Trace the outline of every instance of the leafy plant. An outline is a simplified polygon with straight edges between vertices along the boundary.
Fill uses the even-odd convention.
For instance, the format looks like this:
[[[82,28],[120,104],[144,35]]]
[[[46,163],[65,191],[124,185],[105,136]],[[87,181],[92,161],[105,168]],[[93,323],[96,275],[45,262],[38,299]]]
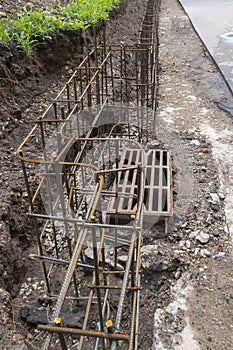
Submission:
[[[28,12],[26,15],[22,13],[19,14],[17,20],[14,21],[13,26],[13,30],[14,34],[13,38],[19,43],[18,44],[23,50],[26,54],[30,54],[33,48],[41,39],[46,40],[51,40],[55,32],[61,28],[61,20],[50,14],[46,11],[42,12],[38,10],[38,11],[32,13]]]
[[[0,15],[0,43],[5,44],[10,41],[13,40],[17,42],[19,47],[28,55],[32,52],[33,48],[44,40],[52,40],[59,31],[70,30],[81,30],[85,29],[101,20],[105,20],[108,16],[108,12],[117,6],[120,0],[74,0],[65,6],[58,6],[55,11],[51,8],[44,11],[37,10],[33,12],[32,7],[27,7],[26,11],[16,14],[11,18],[4,14]]]
[[[7,16],[3,14],[1,14],[0,17],[0,42],[1,44],[5,44],[11,40],[11,28],[10,30],[11,24],[11,19]]]

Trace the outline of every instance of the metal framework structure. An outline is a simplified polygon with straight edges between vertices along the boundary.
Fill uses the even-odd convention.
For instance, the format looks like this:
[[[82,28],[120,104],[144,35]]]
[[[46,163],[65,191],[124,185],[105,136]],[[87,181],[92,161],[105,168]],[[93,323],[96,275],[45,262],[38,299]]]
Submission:
[[[156,106],[157,42],[156,32],[158,5],[156,0],[149,0],[147,10],[141,25],[138,42],[132,47],[111,47],[104,41],[102,45],[97,46],[87,55],[61,91],[42,116],[36,121],[35,125],[18,149],[18,155],[22,163],[29,200],[29,215],[33,221],[38,240],[38,252],[37,258],[41,260],[48,294],[54,301],[47,325],[38,325],[38,329],[44,332],[42,350],[54,348],[63,350],[70,349],[138,349],[139,325],[140,271],[140,250],[144,216],[154,217],[166,217],[172,214],[171,174],[168,151],[162,150],[149,150],[145,149],[153,125]],[[71,306],[79,311],[78,327],[64,324],[63,315]],[[40,181],[36,188],[30,177],[30,171],[40,168]],[[35,138],[42,157],[36,157],[32,152]],[[50,241],[50,246],[45,242]]]

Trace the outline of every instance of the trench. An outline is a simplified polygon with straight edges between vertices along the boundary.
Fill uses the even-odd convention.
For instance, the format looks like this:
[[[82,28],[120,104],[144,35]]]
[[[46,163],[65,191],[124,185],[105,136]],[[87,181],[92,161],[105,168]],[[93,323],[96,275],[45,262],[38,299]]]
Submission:
[[[35,126],[22,143],[17,152],[21,162],[27,191],[24,195],[25,203],[29,204],[30,230],[35,238],[37,235],[38,254],[30,254],[31,259],[42,262],[45,285],[49,299],[39,296],[38,301],[42,304],[40,312],[31,306],[32,292],[28,293],[28,305],[21,308],[20,315],[29,324],[40,324],[37,328],[51,333],[44,332],[30,341],[33,347],[47,349],[54,347],[64,349],[77,346],[81,349],[94,347],[136,349],[139,345],[138,333],[140,278],[140,247],[142,225],[141,210],[142,204],[143,175],[138,164],[143,163],[142,145],[156,140],[153,136],[154,113],[156,109],[157,81],[157,38],[156,31],[158,11],[157,1],[147,1],[142,19],[136,45],[122,45],[111,48],[106,45],[105,28],[96,28],[89,32],[94,49],[89,52],[42,116],[37,119]],[[107,178],[100,173],[105,173],[130,183],[123,188],[122,212],[127,208],[127,214],[123,221],[120,214],[116,216],[116,204],[112,204],[112,211],[106,224],[100,230],[97,216],[99,203],[95,199],[99,191],[95,184],[96,179]],[[153,205],[148,204],[149,217],[155,209],[161,216],[171,214],[169,168],[167,151],[149,151],[145,153],[147,159],[153,158],[160,163],[165,176],[160,186],[165,186],[161,192],[161,196],[164,207],[158,202],[159,194]],[[77,233],[78,224],[73,217],[63,220],[68,214],[65,209],[67,198],[72,212],[85,218],[86,232]],[[92,225],[92,235],[93,257],[89,260],[83,258],[83,248],[87,246],[88,241],[82,241],[85,234],[89,234]],[[32,279],[25,273],[24,277],[10,278],[16,286],[23,280],[19,293],[25,301],[25,292]],[[112,264],[105,259],[105,249],[110,249],[108,242],[115,240],[114,257],[115,272],[107,267]],[[50,48],[47,56],[51,67],[50,73],[54,74],[53,69],[56,64],[56,53]],[[132,148],[133,144],[137,148],[136,155],[125,154],[125,160],[121,161],[119,156],[126,147]],[[22,236],[18,246],[24,247],[24,233],[16,230],[12,224],[11,236]],[[112,318],[116,317],[115,331],[108,330],[107,322],[110,314]],[[80,316],[78,307],[84,300],[88,300],[84,316]],[[91,324],[88,319],[91,307],[92,314],[99,313],[94,319],[95,329],[90,329]],[[114,297],[110,305],[108,295],[111,289],[120,291],[119,295]],[[103,165],[96,175],[92,172],[100,166],[96,160],[102,158]],[[72,129],[78,132],[79,143],[73,141]],[[90,292],[88,297],[87,288],[81,284],[86,275]],[[79,325],[82,329],[73,336],[71,328]],[[34,156],[39,150],[43,151],[43,161]],[[107,164],[116,163],[116,168],[121,168],[119,175],[111,165],[107,169]],[[107,186],[103,196],[112,196]],[[178,262],[169,268],[172,272],[177,269]],[[78,190],[74,184],[81,179],[82,183]],[[81,273],[77,280],[77,267],[81,265]],[[9,125],[8,133],[14,136],[14,130]],[[132,181],[135,181],[136,192],[132,193]],[[100,282],[99,269],[105,268]],[[53,193],[55,183],[59,191],[58,195]],[[136,218],[136,229],[129,223]],[[82,109],[86,112],[77,119],[77,115]],[[107,233],[110,228],[117,232],[113,235]],[[68,321],[69,312],[76,321]],[[58,323],[54,324],[54,319],[62,319],[62,324]],[[62,200],[64,187],[68,196]],[[113,281],[109,284],[110,275],[115,273]],[[149,182],[154,181],[152,175],[147,175]],[[127,135],[126,139],[118,140],[123,134]],[[87,197],[84,199],[83,188],[87,191]],[[107,238],[105,242],[103,232],[105,228]],[[65,55],[66,47],[59,48]],[[80,48],[83,44],[79,45],[78,56],[81,56]],[[89,270],[94,270],[93,280]],[[111,123],[106,119],[106,115],[112,119]],[[45,288],[38,287],[40,294]],[[55,270],[58,275],[52,280]],[[28,104],[20,107],[26,110]],[[120,263],[122,256],[127,259]],[[78,38],[78,44],[84,39]],[[48,313],[48,307],[51,303],[51,309]],[[106,156],[101,148],[106,149]],[[37,183],[33,178],[36,173]],[[128,306],[131,298],[132,307]],[[117,233],[118,228],[124,232]],[[154,285],[158,284],[156,276]],[[111,140],[114,135],[117,141]],[[58,177],[61,171],[62,180]],[[71,230],[75,232],[72,238]],[[117,275],[123,275],[123,280]],[[10,284],[6,289],[11,290]],[[122,252],[122,245],[126,250]]]

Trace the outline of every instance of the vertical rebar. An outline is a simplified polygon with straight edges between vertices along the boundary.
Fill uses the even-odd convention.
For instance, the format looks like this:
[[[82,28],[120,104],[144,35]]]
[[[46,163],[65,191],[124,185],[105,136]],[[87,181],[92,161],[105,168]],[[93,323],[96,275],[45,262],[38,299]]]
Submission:
[[[65,119],[65,108],[63,104],[60,108],[61,112],[61,117],[64,121]]]
[[[59,332],[58,335],[60,342],[62,350],[68,350],[68,347],[67,349],[65,338],[63,333],[61,332]],[[61,326],[61,321],[60,317],[56,317],[55,320],[55,325],[59,327]]]
[[[59,201],[61,208],[61,213],[64,219],[66,216],[66,210],[65,206],[64,193],[62,181],[62,175],[61,177],[62,171],[62,165],[57,163],[54,163],[55,176],[56,180],[57,198]],[[66,237],[68,237],[69,239],[70,234],[68,224],[66,220],[64,220],[65,233]]]
[[[123,302],[124,302],[127,285],[129,273],[131,265],[132,257],[134,248],[135,234],[133,231],[131,238],[130,247],[129,246],[128,257],[124,273],[120,295],[115,323],[115,332],[119,332],[121,321],[123,309]],[[117,345],[116,342],[113,342],[111,346],[111,350],[115,350]]]
[[[96,286],[100,286],[99,270],[98,257],[98,252],[96,236],[96,230],[93,226],[92,231],[92,238],[93,250],[94,264],[95,282]],[[104,332],[104,323],[102,311],[101,292],[100,288],[96,288],[97,298],[98,305],[99,311],[100,327],[102,332]],[[105,350],[105,342],[103,338],[102,340],[103,350]],[[93,215],[90,219],[95,220],[95,218]],[[99,248],[102,249],[102,247]]]
[[[139,69],[139,65],[138,50],[136,50],[135,55],[135,65],[136,83],[136,93],[137,109],[136,114],[137,122],[138,132],[140,132],[140,115],[139,110],[140,106],[139,91],[140,86],[139,83],[140,72]]]
[[[86,84],[88,87],[87,91],[88,103],[88,107],[91,107],[92,103],[91,88],[91,84],[89,83],[90,81],[90,68],[91,70],[90,63],[90,56],[88,53],[87,57],[86,70]]]
[[[53,103],[54,115],[54,119],[58,119],[57,104],[55,100]],[[57,122],[56,125],[57,127]]]
[[[40,239],[40,235],[36,218],[31,219],[33,220],[34,230],[35,228],[37,238],[39,254],[42,256],[43,256],[43,250]],[[46,285],[47,291],[49,295],[51,291],[50,289],[50,286],[47,271],[46,266],[44,261],[42,261],[42,266],[44,274]]]
[[[21,160],[21,164],[23,172],[25,183],[27,191],[29,202],[29,206],[30,204],[31,211],[33,211],[32,194],[31,193],[28,177],[26,167],[23,160]],[[23,158],[23,154],[22,150],[18,150],[20,151],[18,153],[21,158]]]
[[[82,70],[80,67],[78,70],[79,81],[80,85],[79,88],[80,86],[80,96],[84,95],[83,94],[83,83]],[[84,108],[83,97],[81,100],[81,107],[82,109]]]
[[[130,337],[129,346],[129,350],[133,350],[137,349],[137,344],[138,328],[139,314],[137,314],[137,312],[139,313],[139,297],[140,289],[136,290],[135,290],[131,293],[133,293],[132,299],[133,297],[132,304],[131,325]],[[135,280],[135,285],[139,287],[140,285],[140,278],[139,274],[140,262],[140,256],[141,236],[139,232],[138,233],[137,238],[135,242],[136,253],[136,257],[135,261],[136,263],[134,276]]]
[[[129,103],[129,99],[128,86],[128,77],[129,79],[128,74],[127,59],[125,46],[124,45],[123,52],[123,57],[124,67],[124,71],[125,87],[125,98],[127,103]]]
[[[45,177],[43,181],[46,183],[46,193],[49,198],[48,199],[50,212],[53,213],[53,206],[51,198],[51,189],[49,177],[49,168],[48,164],[45,164]],[[43,155],[45,160],[47,160],[47,154],[46,149],[45,138],[42,120],[41,119],[40,128],[42,141],[43,149]],[[59,252],[56,234],[56,230],[54,222],[52,222],[52,229],[55,246],[55,249],[56,257],[59,258]],[[61,111],[65,111],[62,108],[61,106]],[[46,274],[46,279],[47,277],[47,272]],[[43,269],[45,269],[44,266]]]
[[[120,53],[120,101],[122,106],[122,102],[124,102],[123,93],[123,84],[124,80],[123,69],[123,53],[121,48]]]
[[[94,41],[95,55],[95,64],[96,68],[98,71],[99,73],[98,63],[98,56],[97,43],[96,26],[93,26]],[[96,104],[99,105],[100,103],[100,89],[99,78],[99,74],[98,72],[96,75],[96,88],[95,86],[96,92]],[[102,81],[101,84],[102,86]],[[103,92],[103,89],[102,90]]]
[[[55,247],[56,258],[59,258],[59,252],[57,238],[55,225],[53,220],[52,225],[53,239],[54,239]]]
[[[140,77],[141,93],[141,106],[144,106],[145,100],[145,84],[146,80],[145,73],[145,63],[146,57],[145,59],[146,54],[144,49],[142,49],[141,52],[141,72]]]
[[[68,112],[69,115],[71,111],[70,94],[70,87],[68,82],[66,85],[67,100]]]
[[[77,81],[76,74],[73,79],[73,83],[74,93],[75,104],[76,103],[78,99],[77,88]]]
[[[78,303],[78,298],[79,294],[78,290],[77,283],[76,271],[74,271],[73,275],[74,289],[75,295],[77,299],[77,305]],[[71,259],[73,254],[72,251],[71,243],[71,239],[67,238],[67,241],[69,253],[70,260]]]
[[[112,95],[112,99],[114,103],[115,101],[115,95],[114,80],[113,65],[113,60],[112,58],[113,52],[110,47],[110,77],[111,81]]]
[[[105,94],[107,98],[108,95],[108,87],[107,70],[107,63],[105,63],[104,66],[103,70],[103,74],[102,79],[105,79]],[[106,45],[106,32],[105,23],[103,26],[103,35],[104,51],[104,57],[106,57],[107,50]],[[103,104],[104,98],[104,97],[103,95],[102,102]]]

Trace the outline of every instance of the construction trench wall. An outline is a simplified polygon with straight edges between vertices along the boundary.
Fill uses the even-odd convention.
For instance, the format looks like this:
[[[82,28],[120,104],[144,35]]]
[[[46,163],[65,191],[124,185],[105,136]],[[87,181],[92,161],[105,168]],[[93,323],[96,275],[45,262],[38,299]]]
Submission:
[[[172,215],[171,175],[169,154],[165,149],[148,149],[148,143],[152,138],[155,119],[157,84],[157,25],[158,1],[149,0],[146,12],[142,22],[138,39],[134,46],[109,47],[103,31],[102,43],[97,44],[87,55],[61,91],[21,144],[17,152],[22,164],[29,200],[29,215],[34,224],[34,229],[38,239],[38,254],[32,257],[41,260],[48,295],[53,301],[52,306],[48,313],[48,323],[38,325],[38,329],[42,331],[35,343],[45,350],[51,348],[68,349],[74,346],[78,349],[138,349],[140,302],[140,251],[144,222],[151,224],[160,218]],[[71,307],[79,311],[79,320],[75,323],[65,321],[63,315]],[[29,175],[31,169],[40,167],[40,181],[36,189]],[[36,139],[42,156],[36,156],[30,152],[30,145]],[[53,242],[53,249],[47,249],[46,243],[48,239]]]

